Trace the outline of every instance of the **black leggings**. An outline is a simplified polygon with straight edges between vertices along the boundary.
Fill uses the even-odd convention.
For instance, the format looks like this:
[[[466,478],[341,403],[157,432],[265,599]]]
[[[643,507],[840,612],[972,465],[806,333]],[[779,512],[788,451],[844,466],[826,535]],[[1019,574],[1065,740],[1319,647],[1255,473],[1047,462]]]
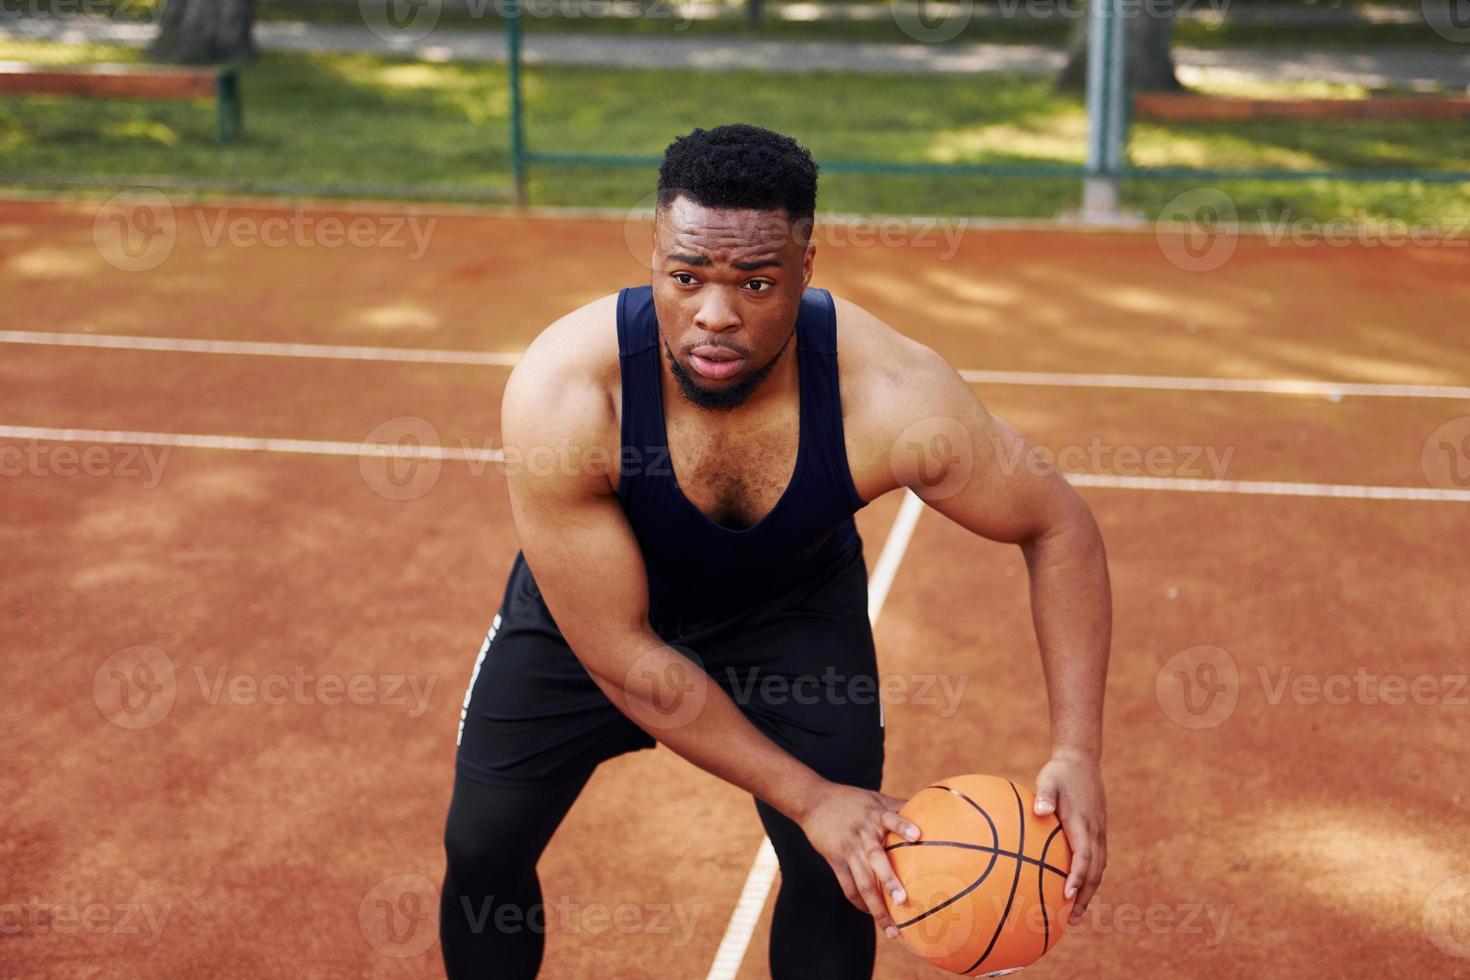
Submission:
[[[535,866],[546,845],[591,774],[549,787],[508,789],[457,776],[445,832],[447,871],[441,895],[441,944],[449,980],[528,980],[536,976],[542,960],[546,920]],[[779,858],[782,874],[773,916],[769,957],[772,980],[861,980],[872,976],[876,929],[871,916],[854,908],[842,893],[834,874],[796,824],[757,800],[757,810]]]

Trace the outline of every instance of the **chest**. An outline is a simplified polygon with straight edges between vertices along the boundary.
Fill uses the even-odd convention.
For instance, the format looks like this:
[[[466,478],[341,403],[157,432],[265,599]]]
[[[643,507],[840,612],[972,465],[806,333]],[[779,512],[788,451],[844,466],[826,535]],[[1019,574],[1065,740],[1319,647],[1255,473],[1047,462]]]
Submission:
[[[721,419],[717,425],[699,414],[681,413],[668,416],[666,428],[670,459],[680,489],[689,501],[715,523],[736,529],[754,526],[775,508],[792,480],[799,452],[800,434],[800,406],[793,402],[762,413],[758,416],[742,418],[739,425]]]

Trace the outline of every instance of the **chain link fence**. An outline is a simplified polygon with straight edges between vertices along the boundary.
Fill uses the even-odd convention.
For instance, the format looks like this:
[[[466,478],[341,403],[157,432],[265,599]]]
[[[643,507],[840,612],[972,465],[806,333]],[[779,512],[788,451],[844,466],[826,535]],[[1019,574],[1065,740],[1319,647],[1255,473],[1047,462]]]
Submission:
[[[1470,114],[1455,106],[1470,84],[1470,23],[1458,26],[1451,0],[1382,2],[1333,12],[1297,3],[1225,0],[1115,0],[1120,16],[1167,18],[1179,78],[1191,88],[1181,104],[1139,103],[1109,125],[1117,154],[1088,153],[1099,128],[1080,91],[1057,84],[1089,16],[1084,0],[812,0],[786,3],[661,0],[255,0],[254,51],[236,69],[244,127],[232,134],[220,78],[140,92],[137,74],[179,72],[151,56],[164,8],[158,0],[0,0],[0,180],[15,186],[153,186],[237,192],[523,202],[623,210],[648,202],[660,153],[673,137],[694,127],[751,121],[798,137],[822,162],[824,211],[1050,217],[1079,208],[1084,175],[1110,167],[1125,208],[1155,214],[1184,186],[1224,183],[1244,206],[1411,211],[1470,207]],[[1225,108],[1231,102],[1303,103],[1295,117]],[[1314,53],[1272,41],[1310,36],[1347,47]],[[1386,99],[1434,101],[1434,111],[1394,113]],[[72,74],[121,77],[37,82],[47,72]],[[174,3],[245,3],[249,0],[169,0]]]

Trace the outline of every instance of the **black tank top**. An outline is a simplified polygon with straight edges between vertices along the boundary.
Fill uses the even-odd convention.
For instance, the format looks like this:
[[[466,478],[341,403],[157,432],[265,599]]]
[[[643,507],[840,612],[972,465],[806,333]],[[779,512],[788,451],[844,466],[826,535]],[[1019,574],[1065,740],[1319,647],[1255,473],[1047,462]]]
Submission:
[[[796,328],[800,405],[798,452],[790,483],[770,513],[749,528],[731,529],[711,520],[685,496],[676,479],[669,454],[663,408],[661,360],[664,356],[650,286],[624,288],[618,296],[617,319],[622,387],[621,456],[618,495],[642,551],[648,573],[651,614],[679,614],[727,609],[775,598],[833,565],[848,559],[861,547],[852,515],[865,504],[853,484],[845,451],[838,376],[835,308],[829,291],[808,287],[801,301]]]

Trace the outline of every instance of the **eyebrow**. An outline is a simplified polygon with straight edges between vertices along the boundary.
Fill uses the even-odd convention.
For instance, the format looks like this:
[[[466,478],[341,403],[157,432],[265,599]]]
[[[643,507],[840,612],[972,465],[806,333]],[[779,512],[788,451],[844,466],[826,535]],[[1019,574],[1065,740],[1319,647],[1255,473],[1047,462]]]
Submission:
[[[683,264],[699,267],[710,265],[710,261],[707,257],[674,253],[670,253],[665,256],[667,260]],[[751,271],[783,264],[777,259],[772,258],[751,261],[731,263],[734,268],[744,271]]]

